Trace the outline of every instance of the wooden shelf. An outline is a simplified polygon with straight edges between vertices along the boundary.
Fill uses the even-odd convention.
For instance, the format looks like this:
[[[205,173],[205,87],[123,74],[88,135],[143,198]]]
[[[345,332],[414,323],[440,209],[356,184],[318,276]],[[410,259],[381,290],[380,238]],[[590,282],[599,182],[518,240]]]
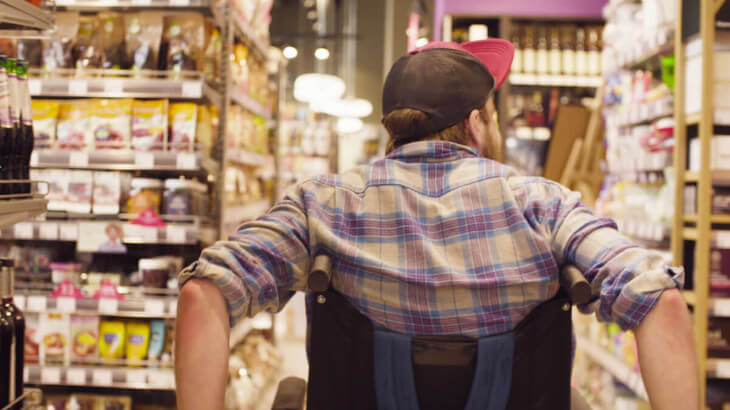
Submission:
[[[711,223],[716,224],[730,224],[730,215],[711,215],[711,220],[710,218]],[[697,223],[698,221],[698,214],[689,214],[684,216],[684,222]]]
[[[720,185],[730,185],[730,171],[724,170],[716,170],[711,172],[713,184]],[[685,172],[685,182],[692,182],[696,183],[699,182],[699,171],[691,171],[689,170]]]
[[[696,241],[698,238],[698,232],[696,228],[686,228],[684,229],[683,230],[683,238],[686,240],[691,240]]]
[[[695,113],[687,114],[686,117],[686,125],[698,125],[701,119],[701,112],[697,112]]]
[[[681,293],[685,301],[688,305],[693,306],[696,304],[696,296],[693,290],[682,290]]]

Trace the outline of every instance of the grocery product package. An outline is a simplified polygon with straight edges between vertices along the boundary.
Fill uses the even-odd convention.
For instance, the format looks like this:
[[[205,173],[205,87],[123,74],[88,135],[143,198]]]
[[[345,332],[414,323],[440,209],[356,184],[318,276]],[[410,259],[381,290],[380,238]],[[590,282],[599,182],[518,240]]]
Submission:
[[[74,68],[73,49],[73,43],[79,28],[79,14],[76,12],[56,12],[54,16],[56,24],[56,28],[51,32],[49,39],[42,40],[42,63],[43,69],[50,72],[62,68]]]
[[[203,15],[196,13],[181,13],[177,14],[166,15],[164,19],[164,30],[162,42],[160,49],[160,69],[177,73],[181,71],[194,71],[201,70],[203,66],[203,52],[205,45],[205,28]]]
[[[131,187],[128,198],[126,202],[126,207],[125,212],[129,214],[138,215],[149,209],[158,214],[160,213],[160,207],[162,200],[162,190],[163,184],[161,180],[149,178],[134,178],[131,183]]]
[[[163,15],[160,13],[147,11],[142,13],[128,13],[124,15],[125,25],[126,52],[128,61],[132,70],[151,69],[157,69],[158,56],[163,29]]]
[[[125,323],[120,320],[113,320],[105,319],[101,321],[99,329],[99,350],[100,356],[104,359],[119,359],[123,358],[125,351],[125,342],[126,338],[125,329]]]
[[[79,19],[79,27],[72,53],[73,58],[76,70],[93,69],[102,68],[103,62],[103,55],[101,39],[99,31],[99,22],[96,16],[81,15]]]
[[[35,175],[34,179],[45,181],[48,181],[48,194],[46,198],[49,201],[48,206],[49,211],[66,211],[66,202],[71,174],[71,170],[57,169],[51,169],[49,170],[34,170]]]
[[[215,106],[199,105],[198,108],[197,117],[196,140],[201,145],[204,155],[210,157],[211,153],[216,141],[216,134],[214,134],[213,115],[211,108]]]
[[[59,101],[42,100],[32,99],[34,141],[34,148],[50,148],[54,145],[56,137],[56,132],[59,110]]]
[[[170,129],[169,136],[168,149],[174,151],[193,151],[194,147],[197,118],[197,107],[195,103],[171,103],[169,106],[169,123]]]
[[[25,330],[24,359],[27,364],[36,364],[39,360],[41,336],[40,329],[40,319],[39,314],[29,312],[25,312]]]
[[[41,335],[40,362],[44,364],[54,364],[69,365],[70,318],[67,314],[51,313],[42,313],[40,317],[40,331]]]
[[[163,351],[165,343],[165,331],[166,327],[165,320],[161,319],[150,320],[150,336],[148,354],[149,360],[159,360]]]
[[[80,213],[87,214],[91,212],[91,204],[93,184],[93,174],[89,171],[71,171],[68,187],[68,192],[66,204],[66,210],[71,213]]]
[[[41,40],[33,39],[19,39],[17,42],[17,58],[20,60],[24,60],[28,62],[30,67],[37,68],[41,68],[42,58],[42,49]]]
[[[206,22],[206,32],[210,33],[208,37],[204,55],[203,70],[206,81],[212,84],[218,83],[221,64],[222,42],[220,34],[217,28],[207,20]]]
[[[57,142],[56,146],[60,149],[84,149],[90,147],[93,140],[92,124],[93,116],[92,106],[90,100],[70,100],[60,102],[59,107],[59,116],[57,126],[56,138]]]
[[[93,119],[93,129],[95,148],[100,149],[115,149],[128,148],[130,144],[132,130],[131,130],[133,99],[97,99],[92,102],[94,116]]]
[[[93,176],[94,181],[93,196],[93,214],[115,215],[120,213],[121,189],[121,174],[118,172],[95,172]]]
[[[128,361],[133,364],[136,362],[140,362],[146,358],[149,345],[150,335],[150,326],[148,322],[140,321],[129,321],[126,325],[126,334],[127,338],[126,343],[126,356]]]
[[[71,316],[71,361],[75,363],[85,363],[94,362],[98,355],[99,329],[99,316],[92,316],[81,315],[77,316]]]
[[[132,399],[128,396],[99,396],[100,409],[109,410],[132,410]]]
[[[135,100],[133,104],[132,129],[132,148],[138,150],[164,150],[167,138],[168,118],[168,100],[155,100],[145,101]]]
[[[125,31],[124,18],[122,14],[114,12],[106,12],[97,14],[98,21],[97,25],[99,32],[99,40],[102,52],[102,67],[106,69],[129,69],[130,63],[127,54],[125,43]]]

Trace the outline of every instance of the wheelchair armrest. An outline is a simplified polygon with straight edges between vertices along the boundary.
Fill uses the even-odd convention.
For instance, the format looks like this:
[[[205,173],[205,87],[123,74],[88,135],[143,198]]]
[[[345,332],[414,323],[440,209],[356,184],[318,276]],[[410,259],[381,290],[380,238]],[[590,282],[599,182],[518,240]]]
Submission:
[[[567,294],[573,304],[587,304],[592,298],[592,290],[590,285],[578,268],[573,265],[565,265],[560,272],[560,286]]]
[[[303,410],[304,408],[307,384],[305,380],[294,377],[290,377],[282,380],[279,384],[271,410]]]

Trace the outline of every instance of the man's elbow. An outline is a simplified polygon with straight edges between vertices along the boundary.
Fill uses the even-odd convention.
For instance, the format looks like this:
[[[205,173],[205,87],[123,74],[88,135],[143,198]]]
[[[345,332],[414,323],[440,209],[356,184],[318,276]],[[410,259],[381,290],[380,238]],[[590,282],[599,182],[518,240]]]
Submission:
[[[676,341],[686,338],[692,339],[691,319],[686,304],[679,290],[675,288],[673,289],[668,289],[662,292],[657,303],[636,329],[636,334],[640,337],[660,333],[672,334],[672,338]]]
[[[184,320],[187,318],[199,318],[203,320],[209,320],[211,315],[222,321],[228,328],[228,309],[224,298],[219,288],[211,281],[207,279],[194,278],[187,281],[181,288],[178,298],[178,318]]]

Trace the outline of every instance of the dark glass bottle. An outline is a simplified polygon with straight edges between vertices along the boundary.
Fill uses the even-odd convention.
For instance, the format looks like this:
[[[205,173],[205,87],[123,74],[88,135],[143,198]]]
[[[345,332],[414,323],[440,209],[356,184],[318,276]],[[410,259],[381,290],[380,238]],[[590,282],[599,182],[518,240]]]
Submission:
[[[12,179],[11,162],[12,164],[12,123],[10,119],[10,113],[8,89],[8,79],[6,71],[6,62],[7,58],[4,54],[0,54],[0,180],[5,180]],[[6,195],[11,193],[11,185],[7,184],[0,184],[0,195]]]
[[[28,86],[28,62],[20,60],[17,65],[16,70],[21,106],[20,114],[21,134],[20,159],[21,179],[26,180],[30,180],[30,159],[34,144],[33,122],[31,97]],[[28,182],[22,185],[22,193],[27,194],[31,193],[31,187]]]
[[[2,342],[0,346],[0,406],[5,406],[17,397],[18,391],[22,392],[23,353],[20,356],[20,363],[18,363],[18,350],[24,353],[24,335],[25,327],[22,315],[12,302],[12,292],[13,268],[14,260],[3,258],[0,261],[0,295],[2,299],[0,305],[0,338]],[[20,380],[17,379],[17,367],[20,366]],[[22,338],[17,338],[20,333]],[[19,319],[17,324],[15,319]]]
[[[10,156],[9,167],[11,179],[16,180],[21,178],[21,170],[19,166],[20,160],[21,136],[20,117],[20,106],[18,103],[18,96],[16,66],[16,59],[9,56],[6,60],[6,69],[8,81],[9,109],[11,125],[12,126],[9,148],[11,152]],[[21,187],[17,184],[10,185],[11,193],[16,194],[21,193]]]

